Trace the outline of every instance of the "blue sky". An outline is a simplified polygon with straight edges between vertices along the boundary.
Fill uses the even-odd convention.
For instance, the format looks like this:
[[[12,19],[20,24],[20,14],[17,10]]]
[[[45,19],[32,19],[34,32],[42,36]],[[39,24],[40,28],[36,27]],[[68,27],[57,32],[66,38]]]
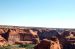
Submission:
[[[75,0],[0,0],[0,24],[3,25],[11,25],[24,26],[28,26],[41,27],[45,27],[60,28],[75,28]]]

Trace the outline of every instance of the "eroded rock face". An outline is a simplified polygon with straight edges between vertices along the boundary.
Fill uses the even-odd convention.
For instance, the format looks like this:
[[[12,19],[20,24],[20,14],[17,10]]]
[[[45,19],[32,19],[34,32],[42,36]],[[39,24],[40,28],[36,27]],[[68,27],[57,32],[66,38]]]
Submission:
[[[50,46],[51,44],[49,40],[42,40],[39,44],[34,47],[34,49],[50,49]]]
[[[61,48],[58,38],[52,37],[50,40],[46,39],[43,40],[38,44],[33,48],[35,49],[61,49]]]
[[[14,43],[20,41],[19,36],[19,34],[15,31],[17,30],[10,30],[9,35],[9,36],[8,40],[9,44],[16,44]]]
[[[0,34],[0,46],[5,46],[3,45],[7,44],[7,42]]]

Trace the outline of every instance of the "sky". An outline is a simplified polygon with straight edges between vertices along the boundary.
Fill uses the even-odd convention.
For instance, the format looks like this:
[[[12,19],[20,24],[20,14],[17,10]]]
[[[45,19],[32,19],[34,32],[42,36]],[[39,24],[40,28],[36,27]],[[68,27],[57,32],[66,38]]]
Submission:
[[[20,26],[24,26],[31,27],[29,26],[34,27],[41,27],[56,28],[75,28],[75,0],[0,0],[0,25],[11,25]]]

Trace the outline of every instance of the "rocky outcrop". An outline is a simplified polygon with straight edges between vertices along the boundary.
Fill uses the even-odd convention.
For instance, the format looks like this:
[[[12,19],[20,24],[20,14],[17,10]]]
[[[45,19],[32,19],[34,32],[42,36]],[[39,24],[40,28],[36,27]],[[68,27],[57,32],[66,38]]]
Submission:
[[[34,47],[34,49],[50,49],[50,46],[51,44],[49,40],[42,40],[39,44]]]
[[[3,46],[7,44],[7,42],[0,34],[0,46]]]

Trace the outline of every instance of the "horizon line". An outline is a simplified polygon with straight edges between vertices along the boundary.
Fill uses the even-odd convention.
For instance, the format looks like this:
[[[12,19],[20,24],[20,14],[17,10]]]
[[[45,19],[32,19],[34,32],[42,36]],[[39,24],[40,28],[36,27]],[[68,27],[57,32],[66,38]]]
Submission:
[[[20,25],[0,25],[1,26],[3,26],[14,27],[26,28],[40,28],[45,29],[43,28],[48,29],[75,29],[75,28],[64,28],[60,27],[62,28],[58,27],[59,28],[55,27],[43,27],[31,26],[26,26],[22,25],[24,26]]]

